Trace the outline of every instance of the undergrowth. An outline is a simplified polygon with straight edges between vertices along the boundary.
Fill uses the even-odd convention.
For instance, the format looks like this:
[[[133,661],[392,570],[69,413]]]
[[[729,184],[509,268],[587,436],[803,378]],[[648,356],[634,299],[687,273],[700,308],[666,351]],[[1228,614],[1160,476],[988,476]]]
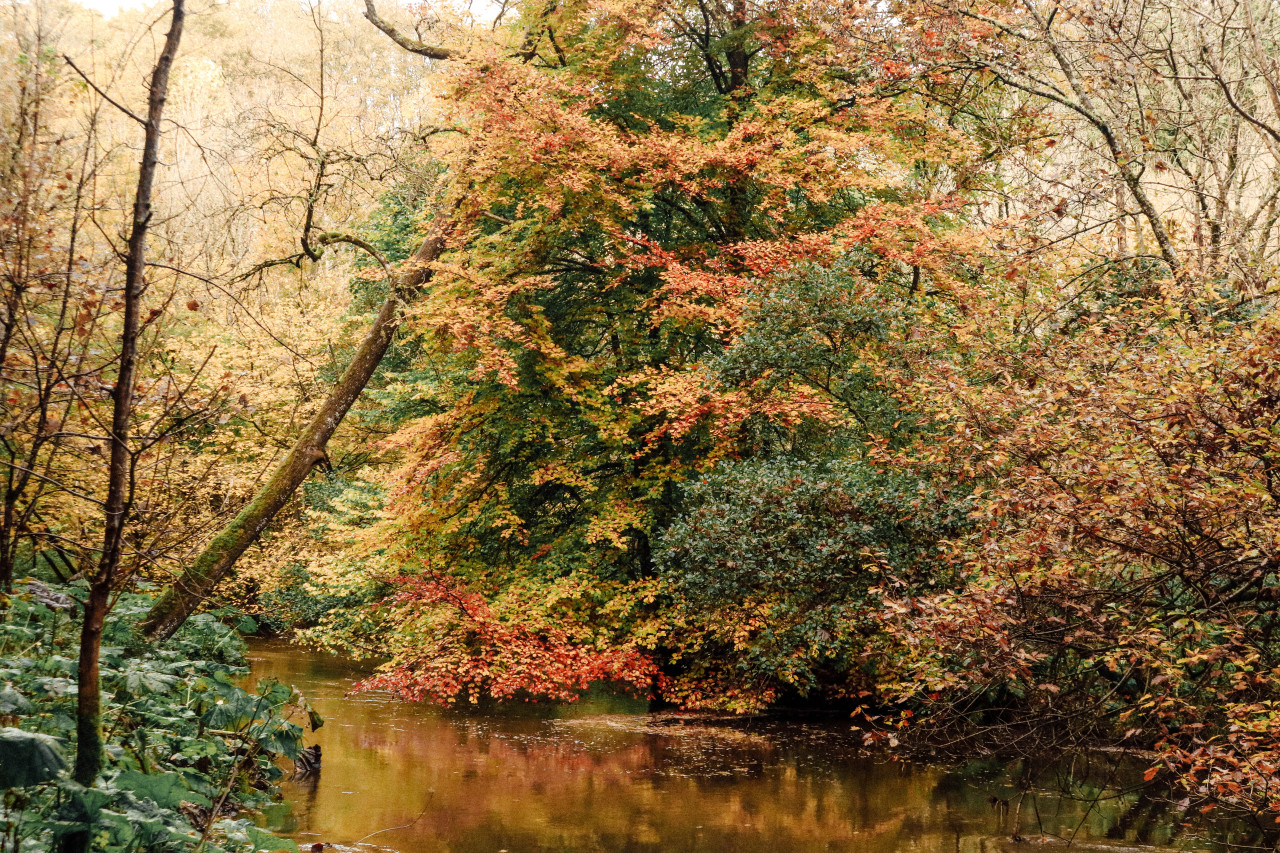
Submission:
[[[141,640],[133,627],[152,602],[146,593],[122,593],[107,626],[102,653],[102,682],[107,753],[105,772],[92,789],[77,784],[70,778],[69,759],[74,750],[79,593],[74,586],[55,590],[18,584],[8,600],[0,600],[0,698],[0,853],[32,853],[57,849],[69,835],[89,832],[91,849],[105,853],[163,853],[180,850],[213,853],[296,850],[296,845],[255,827],[252,817],[278,794],[279,758],[295,758],[303,746],[304,726],[315,730],[322,722],[295,690],[274,680],[262,680],[249,690],[241,686],[248,672],[243,640],[215,614],[195,615],[172,640],[156,647]]]

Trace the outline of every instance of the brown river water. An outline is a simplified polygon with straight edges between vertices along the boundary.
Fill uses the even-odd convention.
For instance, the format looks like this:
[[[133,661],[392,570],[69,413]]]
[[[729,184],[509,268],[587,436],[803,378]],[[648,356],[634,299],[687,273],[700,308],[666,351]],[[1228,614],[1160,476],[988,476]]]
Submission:
[[[1054,849],[1072,838],[1071,850],[1137,851],[1176,841],[1180,849],[1205,849],[1142,813],[1121,796],[1093,804],[1046,792],[1024,797],[1019,811],[1014,790],[977,775],[858,756],[856,736],[840,723],[748,722],[727,726],[692,717],[644,714],[644,703],[615,696],[590,697],[573,705],[465,713],[401,703],[383,694],[346,695],[353,681],[370,670],[359,664],[280,643],[258,643],[251,647],[252,674],[294,684],[323,716],[326,724],[307,739],[322,746],[323,768],[315,779],[283,783],[284,804],[268,813],[265,824],[306,849],[318,841],[342,851],[445,853],[806,853],[810,851],[960,853]],[[1011,841],[1015,822],[1026,842]]]

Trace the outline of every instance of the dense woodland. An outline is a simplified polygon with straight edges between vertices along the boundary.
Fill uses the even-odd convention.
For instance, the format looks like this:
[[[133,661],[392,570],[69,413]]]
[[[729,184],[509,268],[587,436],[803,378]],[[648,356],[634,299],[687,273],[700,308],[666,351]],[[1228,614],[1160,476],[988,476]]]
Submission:
[[[911,753],[1041,756],[1090,747],[1129,748],[1184,811],[1234,815],[1273,829],[1280,813],[1280,448],[1280,8],[1265,0],[512,0],[490,7],[180,0],[108,19],[65,0],[12,0],[4,6],[0,90],[0,557],[0,749],[30,758],[27,776],[2,759],[4,850],[60,850],[277,849],[249,820],[218,819],[228,796],[250,809],[272,781],[271,754],[297,754],[309,711],[286,687],[237,688],[235,627],[390,660],[364,687],[440,704],[572,699],[594,682],[616,682],[668,706],[740,713],[822,707],[849,714],[870,745]]]

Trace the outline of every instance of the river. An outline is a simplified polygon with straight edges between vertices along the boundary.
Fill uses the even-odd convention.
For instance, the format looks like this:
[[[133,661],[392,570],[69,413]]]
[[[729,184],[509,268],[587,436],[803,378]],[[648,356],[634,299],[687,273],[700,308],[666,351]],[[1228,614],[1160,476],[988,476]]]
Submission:
[[[284,804],[268,813],[267,824],[303,847],[319,841],[347,851],[415,853],[804,853],[808,851],[958,853],[1047,849],[1074,838],[1073,850],[1135,850],[1172,841],[1171,830],[1140,814],[1124,796],[1093,805],[1043,792],[1024,797],[1019,811],[1017,792],[982,775],[859,757],[856,738],[842,724],[759,722],[728,726],[677,715],[647,715],[636,701],[603,695],[568,706],[519,708],[499,713],[462,713],[404,704],[381,694],[345,695],[352,682],[369,670],[356,663],[269,641],[251,646],[252,674],[294,684],[323,716],[326,724],[307,739],[322,746],[323,770],[313,779],[283,783]],[[1210,849],[1181,838],[1181,849]],[[1012,843],[1015,822],[1026,843]]]

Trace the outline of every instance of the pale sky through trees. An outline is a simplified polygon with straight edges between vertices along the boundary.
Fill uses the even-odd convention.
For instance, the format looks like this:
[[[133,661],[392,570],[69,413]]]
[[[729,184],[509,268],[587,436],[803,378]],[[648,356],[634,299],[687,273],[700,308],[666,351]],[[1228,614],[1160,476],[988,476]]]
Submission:
[[[137,9],[152,5],[151,0],[79,0],[80,5],[99,12],[109,18],[114,16],[124,9]],[[487,0],[474,0],[466,6],[478,20],[491,21],[497,15],[502,4]],[[395,3],[389,3],[390,7]]]

